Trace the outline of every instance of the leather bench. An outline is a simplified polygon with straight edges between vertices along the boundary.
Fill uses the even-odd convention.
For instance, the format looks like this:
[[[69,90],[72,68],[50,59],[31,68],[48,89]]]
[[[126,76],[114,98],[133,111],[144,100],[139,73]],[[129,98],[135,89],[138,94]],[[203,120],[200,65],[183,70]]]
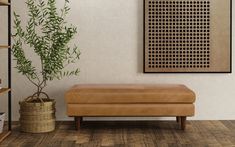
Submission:
[[[143,116],[153,117],[157,116],[162,117],[176,117],[177,122],[179,122],[181,129],[185,130],[186,122],[186,117],[190,116],[194,116],[194,111],[195,93],[184,85],[154,85],[132,84],[119,85],[115,84],[109,84],[105,85],[97,84],[89,84],[87,85],[76,85],[66,92],[66,96],[65,97],[67,105],[67,115],[75,118],[76,127],[79,129],[82,121],[82,117],[97,117],[101,116],[106,117],[106,116],[113,117],[124,117],[134,116],[138,117]]]

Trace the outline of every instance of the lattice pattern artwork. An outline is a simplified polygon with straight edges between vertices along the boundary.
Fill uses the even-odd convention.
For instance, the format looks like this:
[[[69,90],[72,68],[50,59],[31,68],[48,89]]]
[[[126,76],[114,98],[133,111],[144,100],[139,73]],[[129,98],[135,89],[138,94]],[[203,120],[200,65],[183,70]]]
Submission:
[[[231,65],[230,52],[231,47],[230,45],[231,41],[230,36],[230,0],[152,0],[145,0],[145,68],[145,72],[230,72]],[[217,16],[217,14],[222,15],[222,19]],[[222,25],[218,25],[219,22]]]

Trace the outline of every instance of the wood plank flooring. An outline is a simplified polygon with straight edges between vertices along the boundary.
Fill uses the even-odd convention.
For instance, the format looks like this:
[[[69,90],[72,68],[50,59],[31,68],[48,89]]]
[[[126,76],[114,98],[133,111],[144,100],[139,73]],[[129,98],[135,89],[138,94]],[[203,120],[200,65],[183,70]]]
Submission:
[[[12,133],[7,139],[0,144],[0,147],[100,147],[98,146],[107,147],[115,146],[113,147],[195,147],[235,147],[235,121],[188,121],[186,130],[184,131],[180,130],[176,122],[172,121],[131,121],[127,122],[87,122],[83,123],[82,128],[78,131],[74,131],[74,126],[72,122],[57,122],[57,128],[53,133],[39,134],[20,133],[18,125],[14,125]]]

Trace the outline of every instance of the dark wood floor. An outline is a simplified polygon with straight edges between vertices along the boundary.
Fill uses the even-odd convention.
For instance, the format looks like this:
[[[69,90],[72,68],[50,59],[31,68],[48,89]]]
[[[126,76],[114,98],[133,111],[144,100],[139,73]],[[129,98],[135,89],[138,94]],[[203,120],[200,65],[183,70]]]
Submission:
[[[68,147],[66,146],[74,147],[78,146],[89,147],[107,146],[124,147],[182,147],[192,147],[196,146],[201,147],[205,147],[209,146],[214,147],[230,147],[235,146],[235,121],[187,121],[187,129],[184,131],[180,130],[176,122],[172,121],[138,122],[131,122],[85,122],[82,127],[81,131],[75,131],[73,127],[72,122],[57,122],[57,128],[54,132],[50,133],[42,134],[35,134],[23,133],[19,132],[19,128],[18,125],[14,125],[14,128],[12,134],[5,141],[0,144],[0,147],[35,147],[33,146],[42,147]]]

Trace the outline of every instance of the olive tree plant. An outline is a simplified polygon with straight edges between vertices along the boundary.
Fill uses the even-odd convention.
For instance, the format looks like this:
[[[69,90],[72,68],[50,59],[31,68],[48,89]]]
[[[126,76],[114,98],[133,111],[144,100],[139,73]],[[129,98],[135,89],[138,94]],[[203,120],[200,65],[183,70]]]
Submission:
[[[35,86],[37,90],[31,97],[42,100],[40,97],[41,94],[47,94],[43,91],[48,82],[56,79],[60,79],[66,76],[79,75],[79,67],[71,71],[66,69],[67,65],[74,63],[79,60],[80,52],[77,46],[70,47],[69,43],[74,37],[77,33],[77,28],[66,21],[66,16],[70,9],[68,6],[69,1],[67,0],[64,1],[64,5],[60,10],[56,6],[56,0],[26,0],[27,10],[28,10],[27,17],[28,17],[26,25],[22,26],[20,14],[19,16],[15,11],[14,14],[14,27],[15,33],[11,36],[13,36],[14,42],[12,47],[12,51],[14,58],[16,61],[16,68],[18,72],[27,77],[28,80]],[[26,50],[32,50],[38,56],[40,61],[40,65],[36,65],[26,54]]]

